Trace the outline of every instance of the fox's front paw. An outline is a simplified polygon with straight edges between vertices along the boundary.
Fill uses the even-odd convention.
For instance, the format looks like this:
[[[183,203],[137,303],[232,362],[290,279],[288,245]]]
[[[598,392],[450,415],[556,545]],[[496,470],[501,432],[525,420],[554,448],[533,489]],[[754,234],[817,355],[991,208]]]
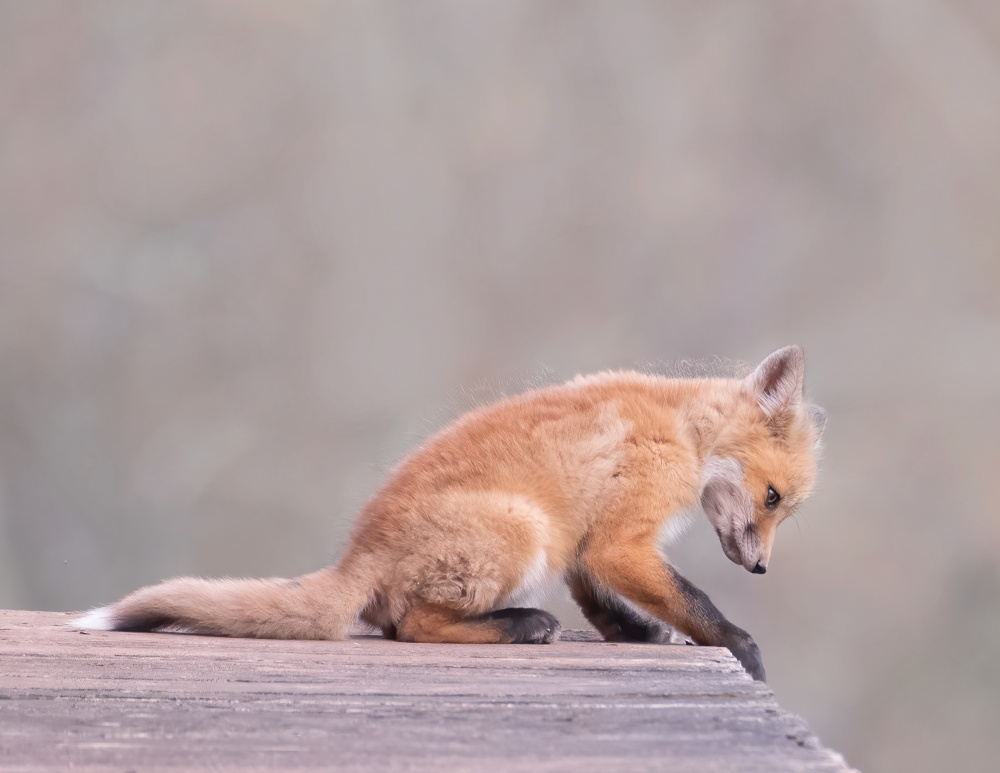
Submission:
[[[765,681],[765,672],[759,648],[748,633],[734,626],[731,634],[727,637],[726,646],[754,680]]]

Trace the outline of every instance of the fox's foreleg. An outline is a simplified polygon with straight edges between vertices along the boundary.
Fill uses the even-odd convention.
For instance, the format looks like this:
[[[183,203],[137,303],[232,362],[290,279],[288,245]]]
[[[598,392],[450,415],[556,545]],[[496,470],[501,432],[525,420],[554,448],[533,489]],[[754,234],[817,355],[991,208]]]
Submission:
[[[625,602],[619,594],[595,584],[585,572],[572,572],[567,577],[567,583],[572,597],[588,620],[598,631],[607,642],[666,642],[670,635],[669,629],[649,614]]]
[[[693,639],[696,644],[726,647],[754,679],[764,681],[765,673],[758,647],[749,634],[727,620],[706,595],[662,559],[653,547],[638,547],[633,545],[611,548],[585,556],[586,581],[578,581],[578,587],[586,587],[587,582],[597,590],[590,598],[600,600],[602,596],[613,600],[613,594],[602,594],[599,589],[604,588],[618,594]],[[613,617],[617,611],[613,602],[605,604],[603,610],[588,613],[588,607],[577,598],[578,591],[574,590],[574,595],[584,612],[592,622],[608,615]],[[596,622],[603,635],[605,630]]]

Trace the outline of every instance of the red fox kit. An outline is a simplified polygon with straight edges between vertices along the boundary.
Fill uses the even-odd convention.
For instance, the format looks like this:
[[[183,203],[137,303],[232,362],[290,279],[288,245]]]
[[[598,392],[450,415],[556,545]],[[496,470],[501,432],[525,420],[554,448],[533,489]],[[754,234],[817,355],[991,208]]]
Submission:
[[[710,600],[663,559],[657,547],[687,513],[700,505],[715,528],[726,556],[755,575],[766,572],[777,526],[808,496],[816,473],[815,451],[826,419],[823,410],[802,401],[804,354],[794,345],[773,353],[746,379],[674,379],[631,373],[604,373],[525,393],[469,412],[425,442],[394,469],[383,487],[364,505],[341,563],[294,579],[174,579],[139,590],[74,622],[78,627],[122,631],[183,630],[197,634],[290,639],[339,639],[358,617],[397,640],[413,642],[548,643],[556,638],[560,626],[552,615],[535,607],[549,582],[561,577],[588,619],[608,641],[659,641],[668,624],[700,644],[727,647],[755,679],[764,679],[764,668],[754,639],[724,618]]]

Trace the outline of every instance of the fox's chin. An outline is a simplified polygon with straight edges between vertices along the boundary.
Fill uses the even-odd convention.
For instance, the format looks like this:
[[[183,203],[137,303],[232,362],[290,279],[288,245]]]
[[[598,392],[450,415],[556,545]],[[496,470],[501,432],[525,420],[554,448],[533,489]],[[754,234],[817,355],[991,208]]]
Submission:
[[[735,564],[742,567],[752,574],[762,574],[766,571],[756,559],[746,559],[734,540],[728,539],[720,533],[719,538],[724,554]]]
[[[746,567],[746,565],[742,555],[738,547],[732,539],[720,534],[719,537],[722,549],[727,558],[737,565]]]

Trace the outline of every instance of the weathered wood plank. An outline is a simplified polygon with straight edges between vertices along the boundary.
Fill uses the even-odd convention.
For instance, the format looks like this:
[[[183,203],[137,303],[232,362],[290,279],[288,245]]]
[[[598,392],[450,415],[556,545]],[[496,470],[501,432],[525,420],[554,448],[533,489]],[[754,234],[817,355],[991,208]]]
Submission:
[[[338,770],[435,771],[846,771],[842,758],[821,746],[801,719],[780,709],[767,687],[751,680],[724,649],[603,643],[584,633],[548,646],[416,645],[360,636],[341,642],[235,640],[177,635],[79,632],[67,627],[68,614],[0,611],[0,769],[184,770],[334,768]]]

